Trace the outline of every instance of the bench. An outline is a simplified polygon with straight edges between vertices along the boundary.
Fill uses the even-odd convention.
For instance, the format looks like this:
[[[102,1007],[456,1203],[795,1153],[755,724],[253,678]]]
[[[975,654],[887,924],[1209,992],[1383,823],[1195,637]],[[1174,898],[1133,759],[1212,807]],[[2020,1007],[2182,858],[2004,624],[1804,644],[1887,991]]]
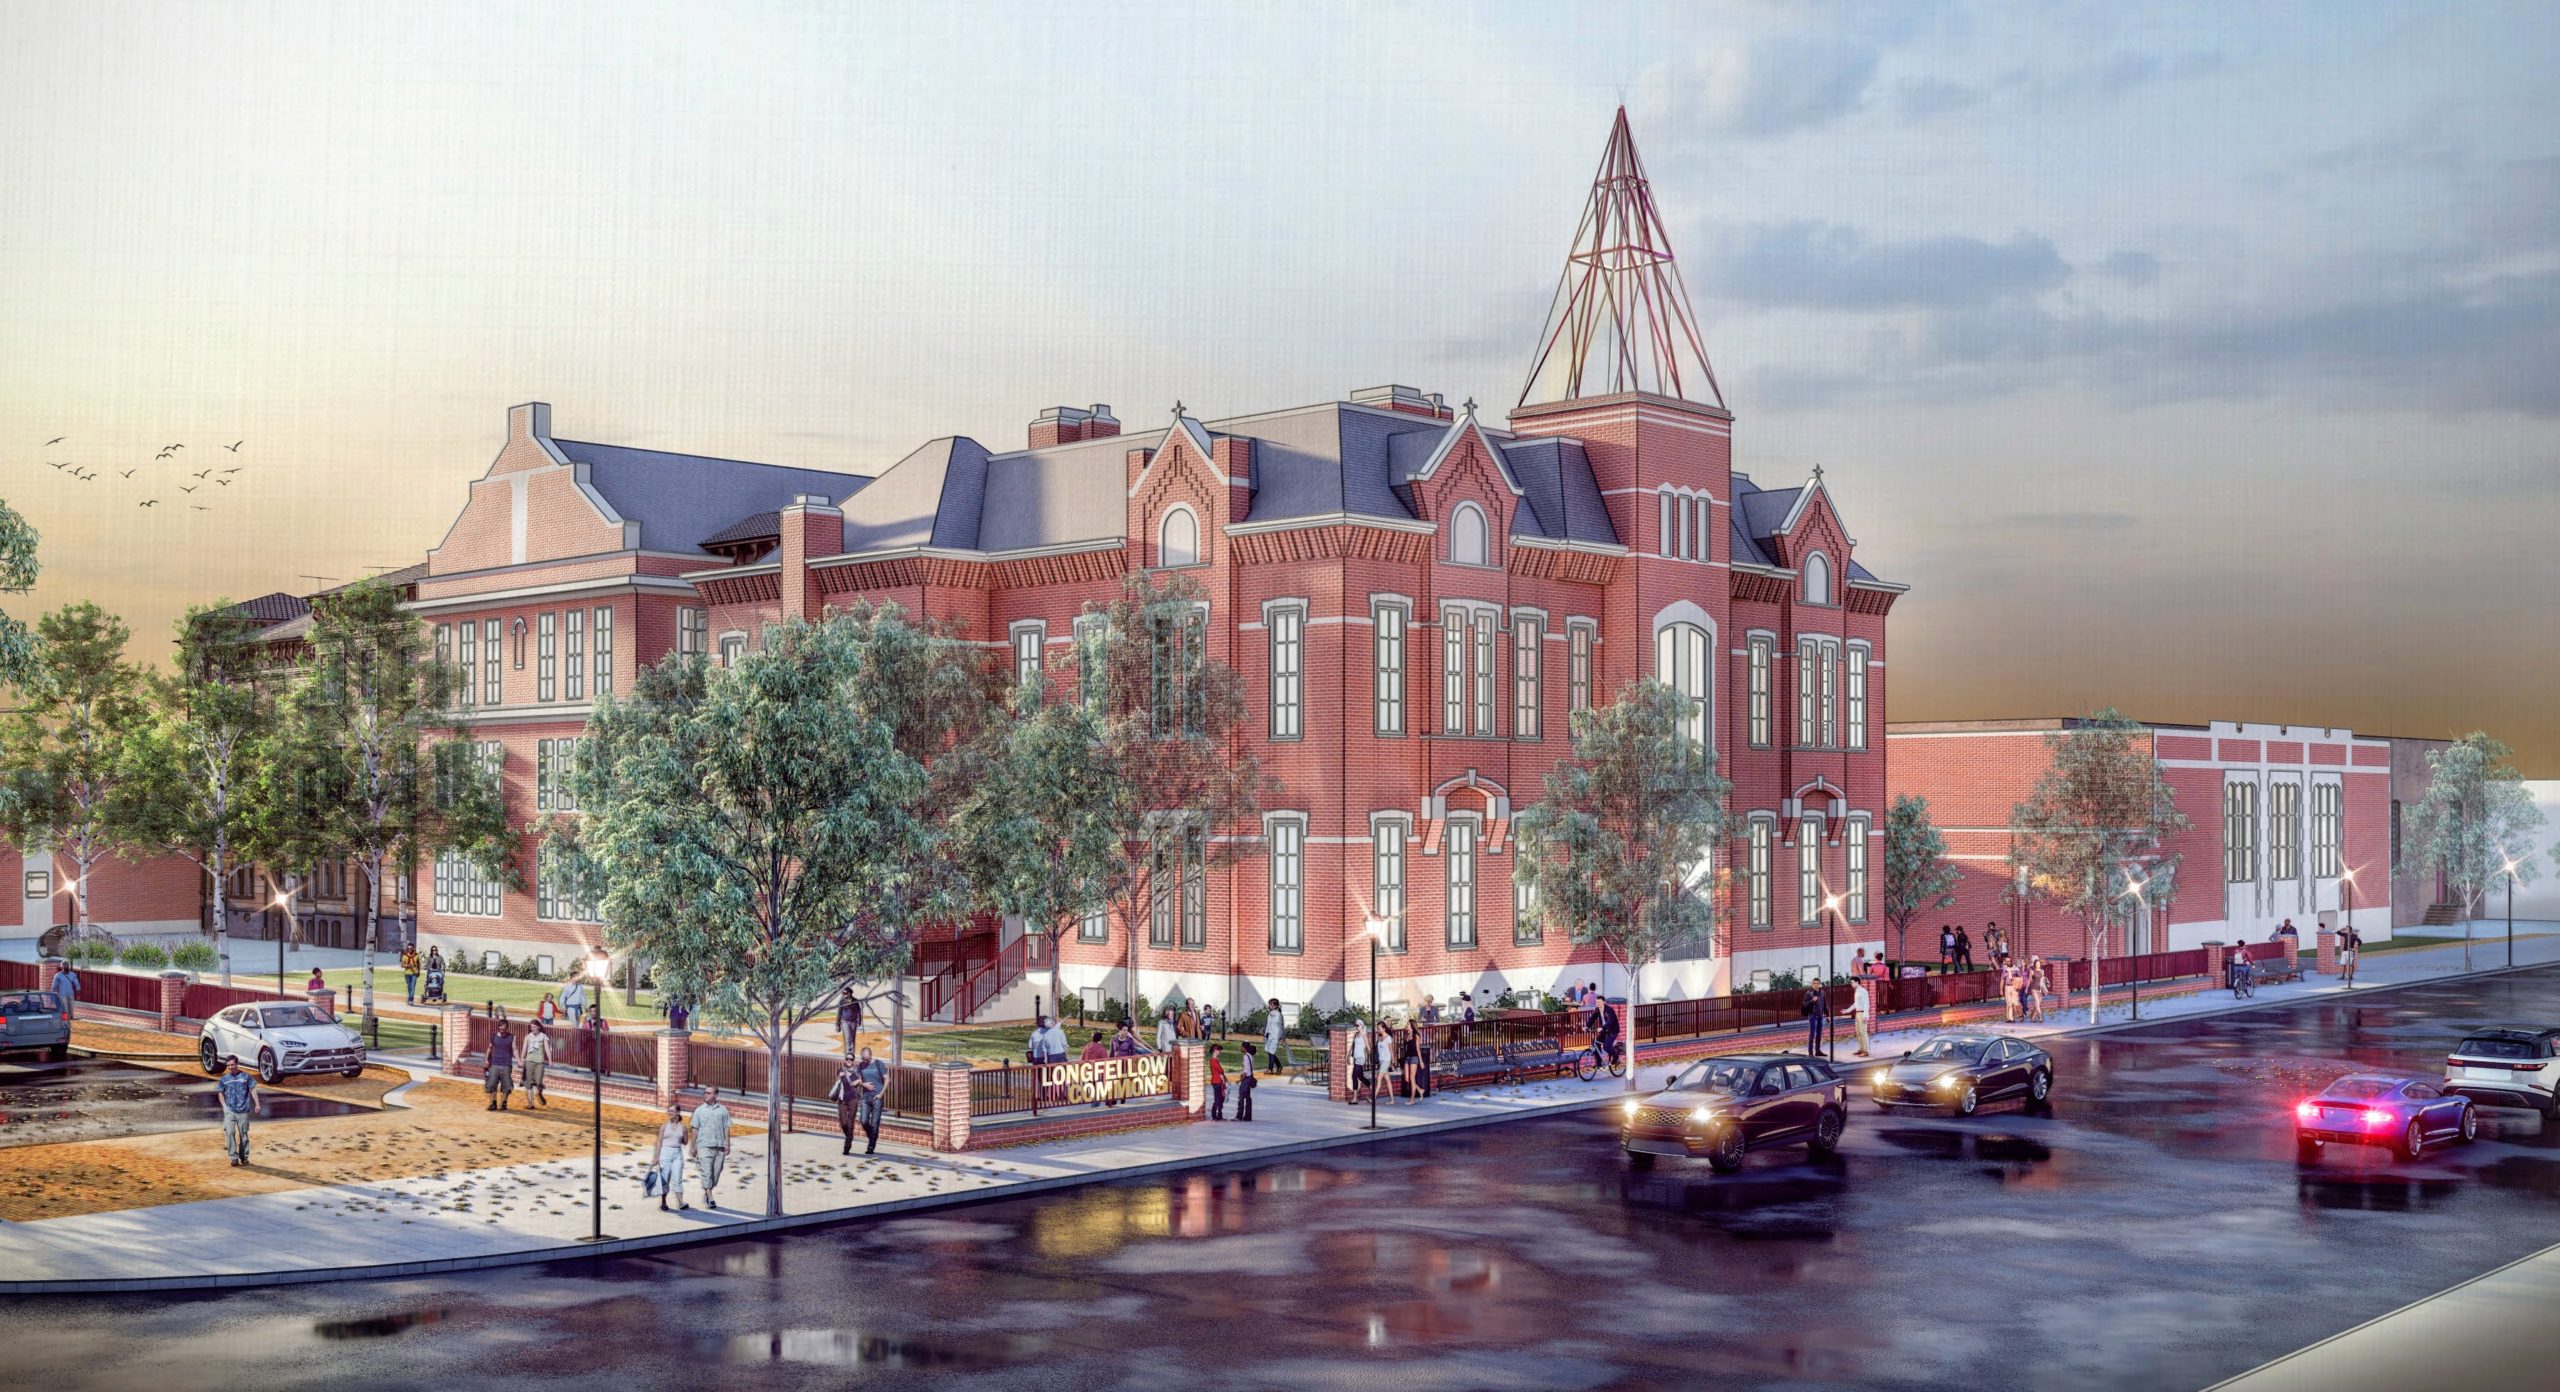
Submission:
[[[2247,944],[2256,984],[2267,984],[2296,979],[2301,975],[2299,957],[2289,947],[2273,942]]]
[[[1567,1052],[1555,1039],[1543,1039],[1510,1046],[1502,1052],[1512,1072],[1522,1080],[1532,1076],[1558,1076],[1575,1072],[1580,1051]]]
[[[1469,1045],[1440,1050],[1435,1057],[1435,1086],[1457,1086],[1478,1082],[1500,1082],[1510,1075],[1514,1067],[1494,1045]]]

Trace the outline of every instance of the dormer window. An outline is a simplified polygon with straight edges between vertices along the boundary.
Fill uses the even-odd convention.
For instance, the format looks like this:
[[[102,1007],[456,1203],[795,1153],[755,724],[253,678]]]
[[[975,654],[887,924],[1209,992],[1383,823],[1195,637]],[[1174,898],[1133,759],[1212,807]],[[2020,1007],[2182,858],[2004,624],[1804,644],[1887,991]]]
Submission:
[[[1832,580],[1830,564],[1822,553],[1816,552],[1807,557],[1801,571],[1801,584],[1802,602],[1811,605],[1829,606],[1832,602]]]
[[[1188,567],[1199,563],[1199,525],[1195,514],[1186,507],[1176,507],[1165,514],[1160,525],[1158,556],[1158,567]]]
[[[1449,560],[1456,564],[1481,566],[1488,565],[1489,543],[1488,526],[1484,512],[1472,503],[1461,503],[1451,516]]]

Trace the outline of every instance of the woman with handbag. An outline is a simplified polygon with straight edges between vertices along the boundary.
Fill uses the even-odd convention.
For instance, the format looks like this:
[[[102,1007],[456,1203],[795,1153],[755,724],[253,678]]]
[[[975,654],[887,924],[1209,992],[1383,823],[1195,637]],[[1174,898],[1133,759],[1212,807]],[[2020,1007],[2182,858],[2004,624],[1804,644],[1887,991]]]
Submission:
[[[661,1211],[669,1210],[668,1198],[671,1194],[676,1200],[675,1209],[690,1209],[682,1193],[685,1149],[688,1137],[688,1128],[678,1105],[669,1104],[664,1123],[658,1128],[654,1170],[645,1188],[657,1194]]]

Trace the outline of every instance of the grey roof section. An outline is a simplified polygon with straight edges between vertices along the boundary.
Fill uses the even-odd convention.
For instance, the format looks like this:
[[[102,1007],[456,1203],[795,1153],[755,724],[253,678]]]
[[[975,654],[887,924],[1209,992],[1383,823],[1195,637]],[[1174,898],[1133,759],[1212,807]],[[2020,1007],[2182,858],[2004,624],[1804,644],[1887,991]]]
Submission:
[[[277,591],[230,605],[230,611],[261,624],[275,624],[307,614],[309,610],[308,601],[300,596],[281,591]]]
[[[1526,496],[1526,506],[1515,509],[1512,534],[1552,540],[1614,545],[1620,542],[1582,445],[1568,438],[1494,438]]]
[[[1738,493],[1735,512],[1745,532],[1754,539],[1771,537],[1783,525],[1803,490],[1798,488],[1772,490],[1754,490],[1747,493]]]
[[[717,545],[740,543],[779,538],[779,509],[769,509],[750,514],[702,539],[699,544],[705,548]]]
[[[870,480],[859,475],[556,439],[552,443],[571,461],[588,466],[588,481],[625,520],[639,523],[639,546],[661,552],[695,549],[721,526],[717,519],[785,506],[800,495],[811,494],[840,499],[859,490]]]

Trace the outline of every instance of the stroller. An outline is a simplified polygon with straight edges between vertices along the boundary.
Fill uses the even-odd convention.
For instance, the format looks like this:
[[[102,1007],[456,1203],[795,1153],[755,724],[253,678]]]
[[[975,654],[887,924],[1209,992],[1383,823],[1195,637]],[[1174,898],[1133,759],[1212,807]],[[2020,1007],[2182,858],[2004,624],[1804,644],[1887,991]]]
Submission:
[[[424,986],[420,1000],[422,1004],[440,1004],[447,1003],[445,976],[443,969],[431,967],[424,973]]]

